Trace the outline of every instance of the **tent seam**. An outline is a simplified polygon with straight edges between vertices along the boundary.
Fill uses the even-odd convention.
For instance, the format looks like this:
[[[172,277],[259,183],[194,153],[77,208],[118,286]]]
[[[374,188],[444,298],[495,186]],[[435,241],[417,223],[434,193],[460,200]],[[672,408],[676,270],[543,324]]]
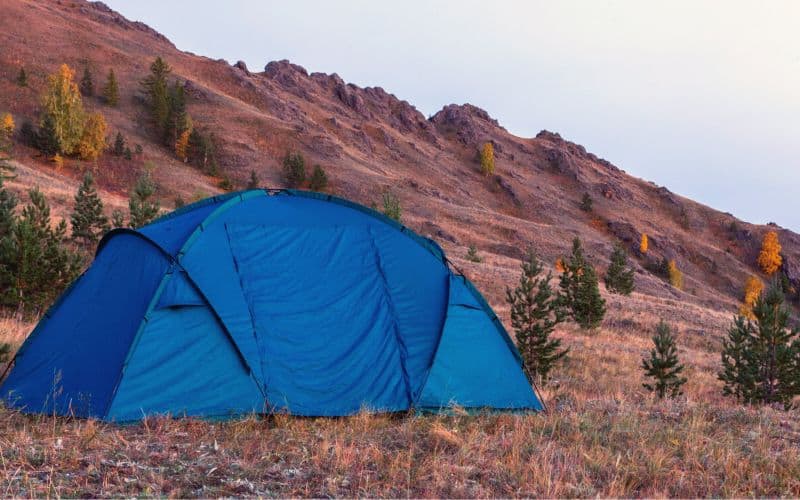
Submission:
[[[263,350],[266,355],[266,350],[262,344],[256,331],[255,316],[252,305],[245,292],[242,276],[240,270],[239,263],[233,250],[233,246],[231,243],[231,236],[226,223],[225,228],[225,234],[230,254],[238,279],[240,292],[247,308],[250,318],[253,337],[259,349],[259,359],[260,363],[259,370],[261,374],[261,383],[264,386],[262,391],[265,400],[265,404],[269,405],[266,375],[264,371],[264,364],[265,360],[261,353]]]
[[[248,371],[254,382],[264,398],[266,403],[266,394],[259,382],[255,377],[253,369],[239,347],[235,339],[214,306],[205,294],[201,288],[194,280],[191,275],[182,265],[178,264],[178,266],[184,273],[189,282],[205,302],[205,304],[221,327],[227,338],[231,343],[241,362]]]
[[[102,416],[102,420],[106,420],[116,398],[119,387],[124,377],[125,370],[147,325],[149,316],[160,298],[166,286],[168,279],[172,274],[175,264],[171,263],[167,271],[163,275],[152,297],[138,326],[135,334],[127,350],[127,354],[121,365],[120,370],[111,393],[107,404]]]
[[[436,346],[434,350],[422,384],[421,384],[418,392],[415,396],[413,403],[415,408],[428,382],[430,374],[435,363],[441,344],[450,309],[450,305],[449,301],[450,293],[452,273],[448,271],[447,284],[447,295],[448,299],[445,308],[441,325],[439,331]]]
[[[400,351],[400,359],[406,391],[406,395],[410,406],[414,404],[414,398],[411,391],[410,378],[406,364],[406,359],[408,356],[408,351],[404,341],[401,336],[396,308],[392,299],[385,273],[383,267],[380,253],[375,243],[372,231],[368,227],[368,232],[374,256],[383,287],[387,302],[391,312],[394,336]]]

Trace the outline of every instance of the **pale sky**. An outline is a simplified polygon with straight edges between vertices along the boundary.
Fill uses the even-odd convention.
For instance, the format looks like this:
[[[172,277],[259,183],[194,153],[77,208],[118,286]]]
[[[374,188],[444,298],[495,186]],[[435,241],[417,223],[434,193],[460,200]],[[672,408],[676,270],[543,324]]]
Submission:
[[[512,133],[529,138],[544,128],[557,132],[634,175],[667,186],[671,190],[756,223],[772,221],[800,232],[800,208],[795,192],[800,182],[800,1],[600,1],[385,1],[139,0],[106,0],[107,4],[130,19],[143,21],[171,39],[179,49],[232,62],[243,59],[252,71],[261,71],[270,60],[288,59],[310,71],[336,72],[346,81],[362,86],[379,86],[416,106],[426,117],[450,103],[472,103],[485,109]]]

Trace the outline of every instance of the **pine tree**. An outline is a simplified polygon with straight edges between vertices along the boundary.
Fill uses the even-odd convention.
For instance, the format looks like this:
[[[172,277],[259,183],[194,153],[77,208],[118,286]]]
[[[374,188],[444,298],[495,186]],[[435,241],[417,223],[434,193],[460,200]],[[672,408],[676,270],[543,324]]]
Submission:
[[[592,212],[593,208],[593,201],[589,193],[584,193],[581,200],[580,207],[581,210],[588,213]]]
[[[288,152],[283,160],[283,173],[285,181],[288,187],[293,188],[299,187],[306,181],[305,160],[302,154],[298,152]]]
[[[15,222],[17,201],[15,194],[8,190],[4,184],[4,177],[0,174],[0,241],[9,234]]]
[[[141,83],[143,89],[148,97],[148,105],[151,121],[157,133],[161,137],[165,137],[167,129],[167,122],[170,112],[170,102],[168,82],[167,80],[171,72],[171,68],[161,57],[157,57],[150,67],[150,74]]]
[[[0,342],[0,364],[8,362],[11,358],[11,344],[4,342]]]
[[[562,263],[565,269],[560,278],[560,302],[569,312],[573,320],[584,329],[593,329],[600,325],[605,314],[605,301],[601,296],[599,291],[597,274],[593,266],[585,258],[580,240],[577,236],[573,241],[572,253],[568,261]]]
[[[194,164],[203,170],[207,170],[209,166],[214,158],[214,146],[210,138],[201,133],[197,128],[193,128],[190,133],[189,138],[187,152],[187,157],[190,163]]]
[[[495,170],[495,160],[493,144],[490,142],[486,142],[482,147],[480,155],[481,172],[487,177],[493,174]]]
[[[552,273],[548,272],[546,276],[542,277],[543,267],[531,248],[522,263],[522,272],[518,286],[513,290],[506,288],[506,300],[511,308],[511,320],[519,350],[528,374],[532,377],[546,383],[555,364],[567,355],[569,349],[561,349],[561,340],[552,337],[555,326],[565,318],[556,293],[551,288]]]
[[[113,69],[110,69],[104,86],[103,87],[102,92],[104,101],[108,106],[115,107],[119,104],[119,89],[115,74]]]
[[[176,146],[183,133],[189,131],[191,127],[191,120],[187,112],[186,103],[186,99],[184,87],[175,81],[168,93],[168,110],[165,122],[164,139],[165,146]],[[188,144],[188,133],[186,139]]]
[[[328,184],[328,180],[327,175],[320,165],[315,165],[309,180],[309,189],[313,191],[320,192],[324,191]]]
[[[138,228],[147,224],[156,218],[160,210],[158,201],[151,199],[155,193],[157,187],[148,174],[143,174],[137,181],[129,200],[129,213],[130,227],[134,228]]]
[[[52,116],[47,114],[43,117],[41,125],[36,138],[36,146],[45,156],[52,156],[58,154],[60,147],[59,140],[57,134],[55,122]]]
[[[31,147],[38,147],[38,134],[31,121],[29,120],[25,120],[20,128],[19,133],[20,141],[24,144]]]
[[[392,219],[398,222],[401,222],[402,214],[402,210],[399,198],[391,191],[388,191],[383,194],[382,200],[383,204],[383,214]]]
[[[29,191],[30,203],[24,207],[19,217],[15,217],[9,232],[0,241],[0,302],[5,305],[19,308],[31,312],[39,311],[59,295],[78,274],[80,267],[80,257],[69,249],[66,243],[67,224],[63,220],[55,226],[51,225],[50,209],[44,196],[37,187]]]
[[[247,186],[248,191],[249,190],[258,189],[259,185],[259,180],[256,171],[251,169],[250,176]]]
[[[123,135],[118,131],[115,137],[113,148],[113,154],[116,156],[123,156],[126,148],[125,141]]]
[[[728,333],[728,338],[723,341],[722,362],[723,369],[717,376],[724,383],[723,394],[733,396],[746,404],[766,404],[779,403],[788,409],[792,404],[793,398],[800,394],[800,336],[797,329],[789,327],[789,312],[784,306],[784,296],[778,281],[773,281],[765,293],[760,296],[753,307],[754,322],[741,315],[735,318],[734,323]]]
[[[72,238],[87,249],[93,247],[104,233],[109,230],[108,220],[103,213],[103,204],[96,190],[91,172],[87,171],[75,197],[75,206],[71,216]]]
[[[228,175],[227,174],[222,176],[222,178],[218,184],[219,185],[217,186],[226,191],[232,191],[234,187],[233,183]]]
[[[476,263],[482,262],[482,259],[478,253],[477,248],[474,244],[470,244],[465,258],[469,261]]]
[[[764,273],[769,276],[775,273],[782,266],[781,246],[776,231],[768,231],[765,235],[762,242],[762,248],[758,257],[758,264]]]
[[[126,146],[123,153],[123,157],[128,161],[132,160],[132,153],[129,147]]]
[[[660,400],[666,397],[674,398],[682,394],[681,387],[687,382],[687,378],[679,376],[685,367],[679,362],[675,340],[667,323],[661,320],[657,327],[656,333],[652,338],[655,347],[650,351],[650,358],[643,358],[641,367],[645,372],[645,376],[654,379],[652,383],[644,383],[643,386],[648,390],[655,393]]]
[[[607,290],[613,293],[625,295],[630,295],[634,288],[634,269],[628,266],[627,254],[621,245],[616,244],[610,258],[610,263],[604,278]]]
[[[27,74],[24,68],[25,67],[21,67],[16,80],[17,85],[21,87],[27,87],[28,85],[28,81]]]
[[[85,66],[82,78],[80,84],[80,90],[82,95],[85,96],[90,97],[94,96],[94,84],[92,75],[90,70],[88,66]]]
[[[121,228],[125,227],[124,214],[120,209],[116,209],[112,211],[111,220],[111,228]]]
[[[15,167],[10,162],[12,155],[12,137],[14,132],[15,126],[13,118],[10,113],[5,113],[0,120],[0,180],[14,178],[13,172],[15,171]]]
[[[74,73],[66,64],[62,64],[58,71],[48,77],[48,87],[43,97],[43,104],[42,129],[48,117],[52,122],[53,132],[58,145],[58,152],[67,155],[74,153],[77,149],[83,135],[85,116],[80,92],[76,83],[73,82]]]
[[[104,116],[99,113],[91,113],[84,124],[83,133],[77,149],[82,160],[90,161],[94,161],[102,154],[106,147],[106,135],[107,125]]]

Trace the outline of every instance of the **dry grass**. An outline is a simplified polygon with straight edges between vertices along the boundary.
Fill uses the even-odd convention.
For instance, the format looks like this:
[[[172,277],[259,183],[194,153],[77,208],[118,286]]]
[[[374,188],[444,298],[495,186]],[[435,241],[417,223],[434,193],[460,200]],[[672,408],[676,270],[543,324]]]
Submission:
[[[154,419],[124,427],[83,420],[26,416],[0,409],[0,496],[121,496],[144,495],[189,496],[381,496],[404,497],[573,496],[800,496],[800,427],[794,414],[771,408],[743,408],[723,399],[715,375],[718,354],[702,343],[688,347],[682,342],[681,354],[689,366],[690,381],[686,396],[676,401],[656,402],[643,392],[638,362],[648,346],[648,332],[637,328],[618,328],[586,334],[568,327],[559,333],[572,348],[571,357],[545,392],[550,412],[538,415],[420,416],[361,415],[338,419],[307,419],[282,416],[222,423],[191,420]],[[0,331],[18,341],[31,326],[10,320],[1,320]]]

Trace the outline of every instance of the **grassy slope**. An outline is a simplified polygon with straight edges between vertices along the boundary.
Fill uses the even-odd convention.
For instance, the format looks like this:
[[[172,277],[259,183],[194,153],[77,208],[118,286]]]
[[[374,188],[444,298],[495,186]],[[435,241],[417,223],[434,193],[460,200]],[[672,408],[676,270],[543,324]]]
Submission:
[[[268,421],[249,420],[224,423],[184,420],[150,419],[138,425],[120,427],[92,421],[23,416],[0,408],[0,496],[105,496],[154,495],[191,496],[254,495],[279,496],[412,496],[416,497],[513,496],[800,496],[800,424],[793,415],[773,408],[744,408],[722,398],[714,373],[718,360],[716,346],[702,338],[682,338],[680,353],[687,363],[690,381],[683,399],[656,403],[642,391],[638,363],[650,340],[631,319],[620,318],[614,329],[603,328],[589,336],[566,326],[558,332],[572,348],[571,358],[544,393],[550,409],[548,414],[521,416],[394,417],[361,415],[343,419],[305,419],[280,416]],[[0,321],[0,331],[20,342],[32,325],[8,319]]]

